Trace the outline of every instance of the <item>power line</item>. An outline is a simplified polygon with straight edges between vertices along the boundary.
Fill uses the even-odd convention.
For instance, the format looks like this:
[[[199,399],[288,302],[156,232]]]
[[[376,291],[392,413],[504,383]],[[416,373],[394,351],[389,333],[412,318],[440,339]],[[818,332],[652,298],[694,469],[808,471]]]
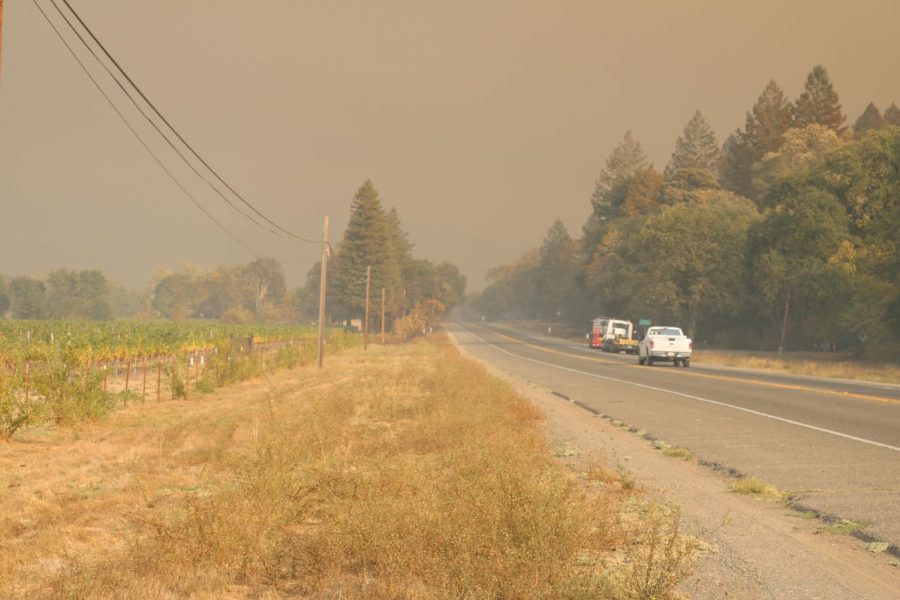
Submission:
[[[215,193],[227,203],[230,207],[250,221],[255,225],[276,235],[281,235],[276,230],[264,225],[238,207],[201,173],[195,167],[164,132],[160,128],[154,120],[145,112],[143,108],[109,68],[100,58],[63,11],[59,7],[56,0],[49,0],[61,17],[87,50],[101,66],[140,113],[198,178],[202,180]]]
[[[321,240],[313,240],[297,235],[270,219],[239,193],[206,161],[165,117],[154,104],[115,59],[71,5],[68,0],[63,0],[65,5],[106,56],[155,113],[185,146],[229,191],[258,216],[281,232],[295,239],[311,243],[321,244]]]
[[[152,156],[155,161],[172,180],[176,185],[193,203],[198,209],[220,229],[235,241],[258,257],[263,255],[239,238],[222,225],[180,182],[148,145],[115,104],[99,83],[90,72],[71,46],[65,39],[59,30],[36,0],[31,0],[87,76],[127,127],[134,135],[147,152]]]

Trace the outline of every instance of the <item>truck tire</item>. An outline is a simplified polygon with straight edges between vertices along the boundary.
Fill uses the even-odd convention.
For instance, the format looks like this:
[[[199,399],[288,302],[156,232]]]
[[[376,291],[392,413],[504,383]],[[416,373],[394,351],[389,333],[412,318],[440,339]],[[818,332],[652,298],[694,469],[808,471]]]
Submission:
[[[653,355],[648,354],[647,358],[646,356],[647,365],[652,367],[653,365],[654,367],[654,360],[652,356]]]
[[[642,366],[645,365],[646,362],[644,358],[639,355],[638,356],[638,364]]]
[[[688,358],[684,358],[686,359],[682,359],[682,366],[686,368],[690,366],[690,359]]]

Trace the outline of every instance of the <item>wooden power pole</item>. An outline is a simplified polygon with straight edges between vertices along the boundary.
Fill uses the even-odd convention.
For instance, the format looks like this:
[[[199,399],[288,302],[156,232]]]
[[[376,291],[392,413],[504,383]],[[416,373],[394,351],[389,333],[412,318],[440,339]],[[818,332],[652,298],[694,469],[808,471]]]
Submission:
[[[371,269],[371,267],[367,265],[366,276],[366,285],[365,308],[364,337],[364,350],[367,350],[369,332],[370,300]]]
[[[324,216],[323,240],[321,266],[320,285],[319,322],[317,346],[317,364],[319,369],[323,368],[324,339],[326,312],[327,282],[327,266],[329,249],[328,240],[328,216]]]
[[[3,29],[2,25],[3,19],[3,0],[0,0],[0,72],[2,72],[2,33]]]
[[[386,292],[385,288],[382,288],[381,316],[380,324],[381,328],[381,344],[383,345],[385,342],[385,306]]]

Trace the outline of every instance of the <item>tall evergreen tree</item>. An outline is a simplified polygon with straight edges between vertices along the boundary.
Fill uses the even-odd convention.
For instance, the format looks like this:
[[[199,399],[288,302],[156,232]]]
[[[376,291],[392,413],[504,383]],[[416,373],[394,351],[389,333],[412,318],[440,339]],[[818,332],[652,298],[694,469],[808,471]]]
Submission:
[[[814,124],[819,124],[841,133],[846,129],[845,119],[837,92],[835,91],[825,68],[818,64],[808,75],[804,92],[798,97],[795,107],[795,121],[800,126],[806,126]]]
[[[757,155],[761,157],[765,153],[777,151],[783,143],[785,132],[792,126],[794,118],[794,109],[781,89],[775,81],[771,79],[747,116],[745,128],[745,135]]]
[[[723,156],[720,165],[723,186],[744,196],[750,197],[752,176],[751,171],[752,165],[759,160],[767,153],[777,151],[783,143],[785,133],[793,124],[793,107],[775,81],[771,79],[746,117],[744,131],[737,130],[729,139],[723,147]]]
[[[367,265],[372,267],[372,289],[377,290],[382,288],[395,291],[395,296],[402,296],[402,286],[398,261],[392,248],[391,235],[387,216],[382,206],[378,193],[370,179],[366,180],[356,193],[352,202],[350,220],[338,247],[334,263],[333,291],[338,316],[345,318],[361,316],[364,309],[365,299],[366,271]]]
[[[719,170],[721,183],[724,188],[749,198],[752,182],[752,166],[758,158],[752,144],[748,141],[744,131],[738,130],[728,137],[723,145],[718,166]]]
[[[870,130],[880,129],[883,125],[883,119],[880,112],[873,102],[870,102],[864,111],[856,121],[853,127],[854,131],[857,135],[861,135]]]
[[[629,130],[607,159],[604,167],[595,183],[595,188],[591,200],[596,220],[603,221],[614,216],[617,206],[624,200],[628,181],[636,172],[647,166],[647,159],[639,142],[635,140]]]
[[[391,253],[390,270],[384,281],[393,282],[393,286],[385,288],[392,312],[407,308],[411,300],[404,292],[407,271],[413,259],[412,254],[413,244],[409,242],[407,234],[402,228],[398,213],[396,208],[392,208],[387,214],[387,223]]]
[[[672,159],[665,172],[668,178],[680,169],[698,169],[708,171],[714,175],[718,173],[719,148],[714,133],[700,111],[698,110],[685,127],[682,133],[676,141],[676,146]]]
[[[577,251],[577,243],[571,237],[562,221],[558,218],[549,229],[539,251],[539,262],[535,274],[536,292],[533,301],[534,313],[544,318],[554,319],[561,316],[567,296],[574,282],[578,264]]]
[[[893,102],[890,107],[885,111],[883,119],[883,126],[900,126],[900,109]]]

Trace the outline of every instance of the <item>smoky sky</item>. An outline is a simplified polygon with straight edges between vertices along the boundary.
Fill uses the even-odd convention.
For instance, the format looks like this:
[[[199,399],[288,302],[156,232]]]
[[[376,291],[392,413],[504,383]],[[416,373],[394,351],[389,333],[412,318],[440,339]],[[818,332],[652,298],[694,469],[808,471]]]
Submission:
[[[826,66],[851,123],[871,100],[882,110],[900,99],[900,4],[895,0],[846,2],[806,1],[457,1],[119,0],[69,0],[112,53],[199,153],[259,210],[289,230],[310,238],[320,237],[322,215],[331,216],[331,239],[340,239],[354,191],[371,177],[387,207],[396,207],[419,257],[459,264],[475,290],[483,286],[487,268],[511,261],[538,243],[557,216],[578,236],[588,215],[593,182],[614,145],[630,130],[659,169],[666,165],[682,127],[699,108],[722,140],[736,128],[769,79],[775,79],[792,99],[800,93],[807,73],[816,63]],[[98,268],[129,286],[147,286],[158,269],[203,268],[252,260],[256,255],[217,228],[176,187],[115,115],[29,0],[8,0],[5,5],[0,109],[0,273],[40,275],[56,268]],[[260,254],[281,260],[292,285],[300,285],[319,254],[318,246],[272,236],[229,208],[183,165],[82,50],[77,53],[175,176],[225,228]],[[37,0],[52,15],[50,0]]]

